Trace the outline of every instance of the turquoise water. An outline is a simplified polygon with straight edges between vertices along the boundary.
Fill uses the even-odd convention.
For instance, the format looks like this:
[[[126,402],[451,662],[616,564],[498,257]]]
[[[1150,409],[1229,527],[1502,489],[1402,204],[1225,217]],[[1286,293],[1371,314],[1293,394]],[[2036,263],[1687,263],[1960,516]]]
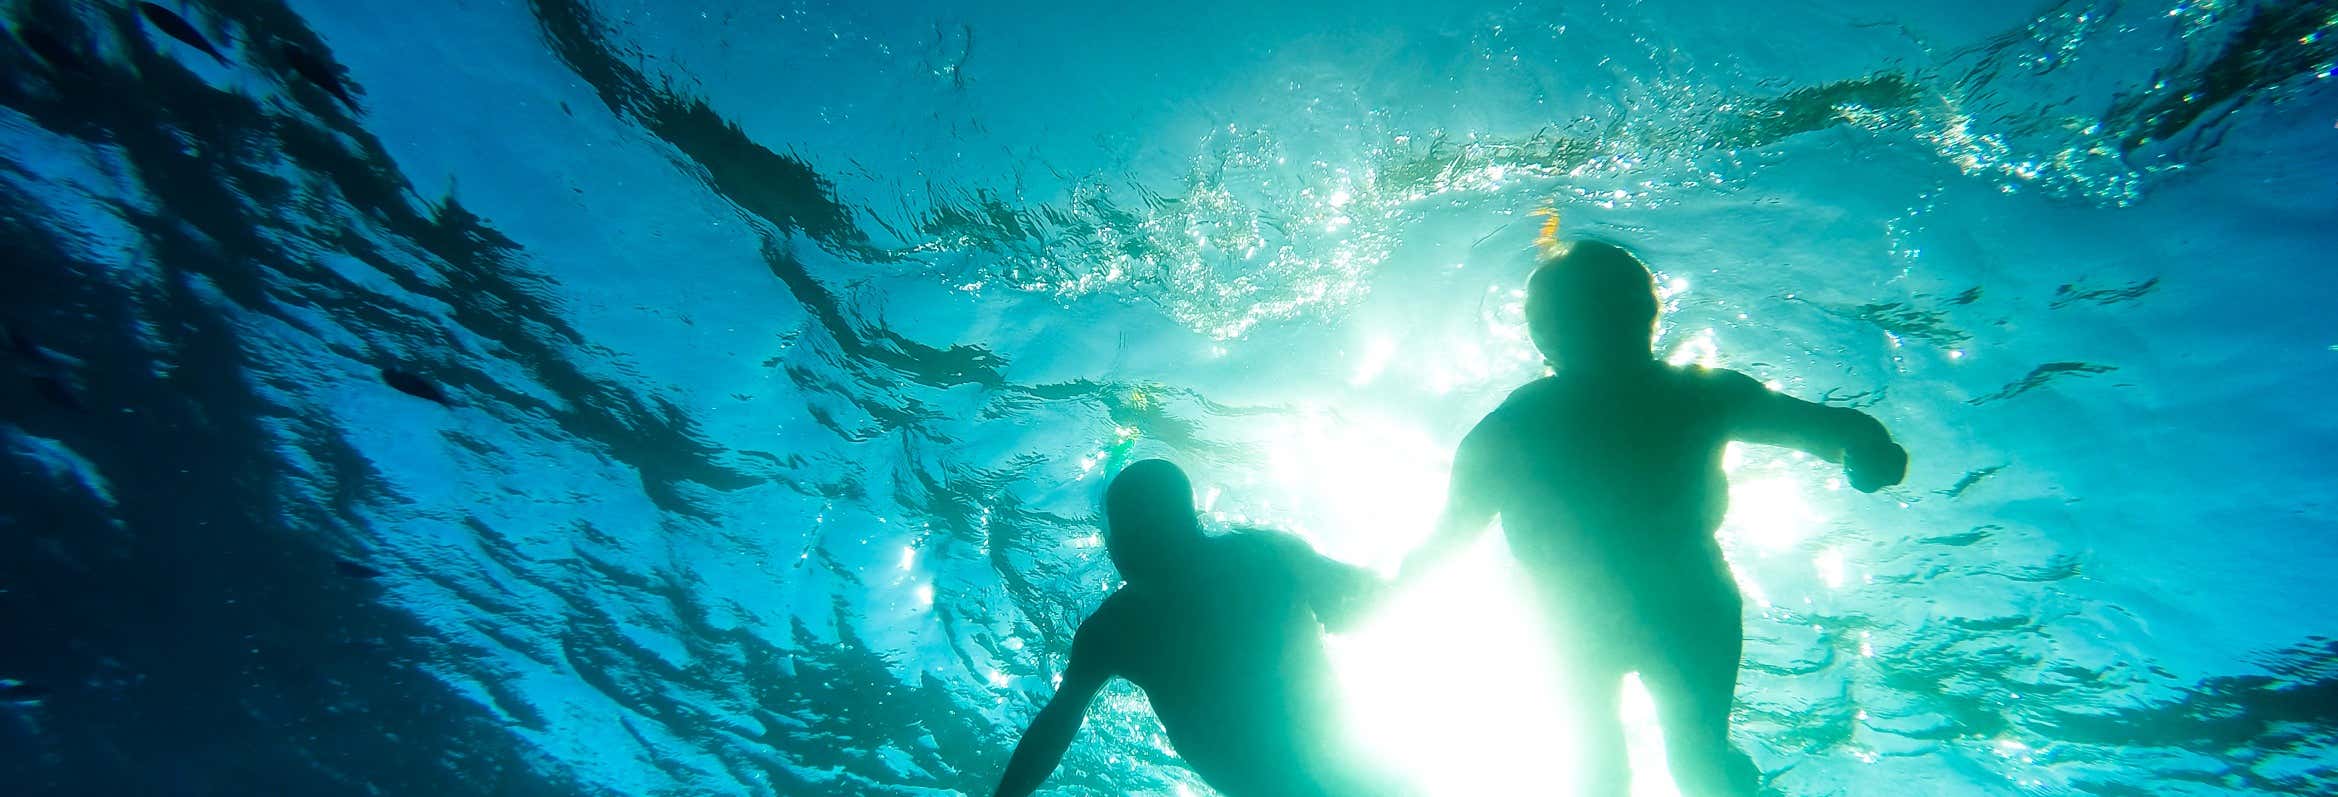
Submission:
[[[1063,663],[1072,630],[1116,581],[1096,537],[1101,480],[1130,457],[1169,456],[1193,471],[1213,523],[1277,525],[1348,561],[1386,569],[1428,533],[1459,435],[1539,366],[1518,318],[1527,251],[1545,221],[1631,243],[1659,273],[1668,312],[1658,348],[1878,415],[1915,455],[1907,485],[1866,497],[1819,464],[1766,448],[1732,453],[1733,510],[1721,537],[1750,605],[1736,734],[1781,794],[2316,794],[2338,788],[2338,616],[2331,612],[2338,278],[2328,266],[2338,203],[2338,3],[2086,2],[1887,6],[1846,3],[1179,4],[1116,10],[1045,5],[211,0],[172,5],[216,59],[127,4],[18,0],[0,56],[0,232],[7,244],[0,523],[0,774],[38,794],[984,794]],[[1333,642],[1361,737],[1434,794],[1536,793],[1566,756],[1531,617],[1497,546]],[[1109,690],[1051,784],[1060,793],[1200,794],[1133,689]],[[1666,793],[1644,743],[1637,792]]]

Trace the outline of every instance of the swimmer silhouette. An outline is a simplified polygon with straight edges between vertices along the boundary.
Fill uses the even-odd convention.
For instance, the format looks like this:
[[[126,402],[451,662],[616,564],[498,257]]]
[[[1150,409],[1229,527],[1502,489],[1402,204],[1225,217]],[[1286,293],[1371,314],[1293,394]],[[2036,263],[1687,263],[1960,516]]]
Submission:
[[[1131,464],[1114,478],[1105,495],[1106,547],[1125,581],[1078,630],[1056,694],[1038,714],[1015,751],[996,794],[1013,797],[1029,794],[1053,771],[1078,730],[1092,697],[1114,676],[1142,687],[1177,753],[1207,784],[1228,797],[1339,797],[1387,792],[1364,776],[1346,752],[1335,716],[1335,690],[1320,633],[1325,625],[1339,626],[1377,579],[1365,571],[1327,559],[1296,537],[1262,530],[1206,535],[1199,525],[1189,480],[1176,465],[1154,458]]]
[[[1571,698],[1578,699],[1582,766],[1573,776],[1587,797],[1624,794],[1629,780],[1616,701],[1624,674],[1637,671],[1654,698],[1675,782],[1688,797],[1754,794],[1760,777],[1749,758],[1729,745],[1727,732],[1743,638],[1740,596],[1714,536],[1726,510],[1727,490],[1721,454],[1729,441],[1788,446],[1844,465],[1851,486],[1868,493],[1901,481],[1908,457],[1877,420],[1858,411],[1795,400],[1733,370],[1667,366],[1650,353],[1659,306],[1651,273],[1632,253],[1611,243],[1580,240],[1540,266],[1530,277],[1525,306],[1530,336],[1552,366],[1552,374],[1519,388],[1463,438],[1455,457],[1447,506],[1432,539],[1407,559],[1398,580],[1406,583],[1476,537],[1498,514],[1510,549],[1549,613]]]

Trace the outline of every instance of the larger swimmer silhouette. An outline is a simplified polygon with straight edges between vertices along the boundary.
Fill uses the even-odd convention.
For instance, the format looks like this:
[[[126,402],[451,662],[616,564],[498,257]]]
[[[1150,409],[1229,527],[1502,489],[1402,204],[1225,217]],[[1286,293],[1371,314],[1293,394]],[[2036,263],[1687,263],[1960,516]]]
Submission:
[[[1324,625],[1343,623],[1375,580],[1368,572],[1327,559],[1296,537],[1262,530],[1206,535],[1198,522],[1189,480],[1178,467],[1162,459],[1135,462],[1117,475],[1106,491],[1106,539],[1109,555],[1125,581],[1077,631],[1057,693],[1035,718],[1018,746],[996,793],[1010,797],[1031,794],[1056,767],[1099,689],[1117,675],[1143,689],[1176,751],[1206,783],[1228,797],[1337,797],[1384,793],[1346,752],[1335,714],[1335,690],[1321,636]]]
[[[1659,306],[1651,273],[1635,255],[1612,243],[1581,240],[1545,262],[1530,276],[1525,307],[1531,338],[1552,365],[1552,374],[1519,388],[1466,435],[1455,456],[1447,507],[1431,540],[1407,560],[1399,578],[1406,582],[1479,535],[1498,514],[1512,552],[1549,611],[1571,696],[1580,699],[1581,795],[1623,795],[1629,782],[1617,704],[1623,676],[1636,671],[1655,700],[1675,783],[1690,797],[1755,794],[1760,774],[1726,736],[1743,639],[1740,596],[1714,536],[1727,508],[1722,452],[1730,441],[1788,446],[1843,465],[1851,486],[1869,493],[1902,480],[1908,456],[1877,420],[1861,412],[1791,399],[1734,370],[1668,366],[1650,353]]]

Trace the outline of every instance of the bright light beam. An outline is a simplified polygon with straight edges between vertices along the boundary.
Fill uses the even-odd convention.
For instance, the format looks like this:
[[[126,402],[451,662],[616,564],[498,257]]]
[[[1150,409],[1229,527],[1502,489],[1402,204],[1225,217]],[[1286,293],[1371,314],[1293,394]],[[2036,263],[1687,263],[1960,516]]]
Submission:
[[[1454,558],[1443,571],[1397,595],[1355,632],[1332,638],[1333,663],[1340,675],[1350,721],[1364,752],[1428,794],[1455,795],[1544,792],[1569,763],[1562,760],[1574,747],[1567,735],[1552,645],[1500,545],[1487,544]]]
[[[1365,754],[1428,795],[1547,794],[1567,786],[1582,764],[1573,730],[1581,699],[1561,690],[1565,663],[1504,546],[1490,539],[1449,562],[1443,571],[1395,596],[1356,631],[1330,638],[1330,651],[1344,691],[1346,718]],[[1635,675],[1626,678],[1620,716],[1631,770],[1633,797],[1679,797],[1667,765],[1653,701]]]
[[[1356,629],[1328,640],[1343,691],[1345,718],[1366,755],[1428,795],[1553,793],[1579,768],[1571,730],[1578,700],[1562,691],[1564,657],[1543,625],[1542,613],[1494,527],[1477,546],[1452,558],[1439,572],[1391,597]],[[1445,496],[1446,465],[1443,453],[1411,427],[1370,418],[1309,413],[1278,434],[1261,484],[1237,492],[1273,503],[1280,511],[1265,512],[1294,522],[1325,554],[1391,571],[1402,556],[1426,537]],[[1633,797],[1674,797],[1652,704],[1635,677],[1626,684],[1621,719],[1635,777]]]

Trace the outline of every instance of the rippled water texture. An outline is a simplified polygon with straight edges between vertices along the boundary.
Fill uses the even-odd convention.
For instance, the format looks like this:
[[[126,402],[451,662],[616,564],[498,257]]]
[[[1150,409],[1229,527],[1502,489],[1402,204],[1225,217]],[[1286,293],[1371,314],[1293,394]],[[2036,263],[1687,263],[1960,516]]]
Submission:
[[[1638,2],[1057,5],[193,0],[183,4],[10,0],[0,56],[0,322],[0,783],[35,794],[920,794],[985,791],[1064,661],[1071,630],[1115,581],[1095,536],[1101,479],[1132,456],[1171,456],[1194,470],[1213,520],[1290,528],[1333,555],[1384,569],[1426,535],[1459,434],[1539,366],[1517,319],[1527,249],[1545,220],[1640,247],[1667,287],[1663,352],[1751,372],[1792,394],[1866,409],[1889,423],[1917,458],[1906,486],[1864,497],[1817,463],[1754,447],[1732,454],[1735,504],[1722,538],[1750,600],[1736,733],[1782,794],[2306,794],[2338,791],[2337,506],[2338,278],[2330,267],[2338,209],[2338,2],[2101,2],[1939,4]],[[1497,548],[1336,643],[1353,708],[1389,764],[1448,794],[1533,793],[1562,753],[1535,635]],[[1064,794],[1199,792],[1133,690],[1109,690],[1051,785]]]

